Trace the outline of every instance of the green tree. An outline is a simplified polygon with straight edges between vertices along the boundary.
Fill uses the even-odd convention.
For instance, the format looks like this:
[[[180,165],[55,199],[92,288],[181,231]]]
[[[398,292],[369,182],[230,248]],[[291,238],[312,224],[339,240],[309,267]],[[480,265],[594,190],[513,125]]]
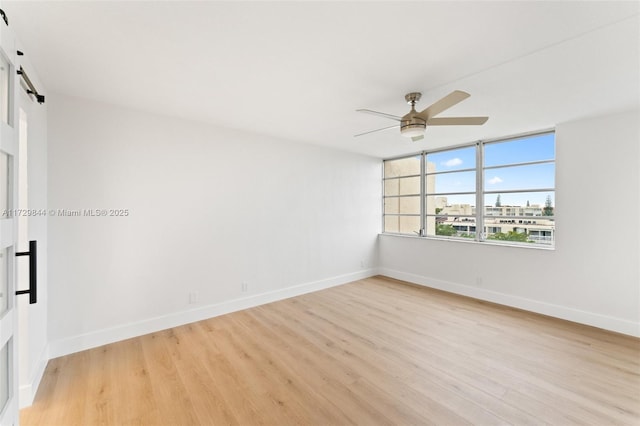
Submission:
[[[501,202],[501,198],[499,193],[496,199],[495,206],[496,207],[500,207],[502,206]]]
[[[524,242],[533,242],[528,239],[528,234],[525,232],[522,233],[514,231],[508,231],[508,233],[504,233],[500,232],[489,235],[486,239],[495,240],[507,241]]]
[[[448,224],[438,224],[436,227],[436,235],[451,236],[457,235],[457,231],[452,225]]]
[[[554,213],[554,209],[552,205],[552,201],[550,195],[548,195],[545,202],[545,207],[544,207],[542,212],[543,216],[553,216]]]

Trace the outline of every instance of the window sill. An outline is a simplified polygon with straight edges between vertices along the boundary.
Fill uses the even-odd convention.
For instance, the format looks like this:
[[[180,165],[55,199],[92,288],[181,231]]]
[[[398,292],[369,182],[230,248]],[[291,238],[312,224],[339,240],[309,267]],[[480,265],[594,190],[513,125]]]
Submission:
[[[481,246],[493,246],[515,248],[548,251],[555,251],[555,246],[547,246],[537,245],[534,243],[526,244],[504,243],[495,242],[490,240],[478,241],[469,239],[428,236],[422,236],[406,234],[390,233],[383,233],[385,232],[377,234],[380,236],[385,237],[395,237],[422,240],[427,240],[476,245]]]

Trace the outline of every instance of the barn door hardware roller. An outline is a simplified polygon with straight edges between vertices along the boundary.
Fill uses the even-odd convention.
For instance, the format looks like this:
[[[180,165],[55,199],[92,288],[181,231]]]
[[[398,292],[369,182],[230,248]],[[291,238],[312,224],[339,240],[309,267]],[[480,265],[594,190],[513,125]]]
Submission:
[[[28,94],[32,95],[36,98],[37,102],[41,104],[45,102],[45,96],[38,93],[35,87],[21,65],[20,68],[16,73],[21,76],[26,85],[27,85],[28,89],[26,90]]]

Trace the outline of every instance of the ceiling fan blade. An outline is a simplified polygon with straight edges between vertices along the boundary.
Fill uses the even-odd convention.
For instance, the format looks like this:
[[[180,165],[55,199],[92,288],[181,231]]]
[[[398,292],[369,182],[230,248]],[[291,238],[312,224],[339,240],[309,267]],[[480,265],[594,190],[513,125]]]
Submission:
[[[427,121],[431,118],[444,111],[452,107],[470,96],[468,93],[461,91],[457,90],[453,92],[437,101],[416,115],[419,117]]]
[[[386,118],[392,119],[397,121],[401,121],[402,117],[397,116],[381,112],[379,112],[367,109],[358,109],[357,112],[361,112],[375,115],[380,116]]]
[[[450,125],[482,125],[487,121],[489,117],[437,117],[431,119],[427,121],[427,126]]]
[[[400,127],[399,123],[398,125],[395,125],[382,128],[374,130],[369,131],[362,133],[354,135],[354,137],[356,137],[372,133],[386,130]]]
[[[417,136],[411,137],[411,140],[414,142],[418,141],[422,139],[424,139],[424,135],[421,135]]]

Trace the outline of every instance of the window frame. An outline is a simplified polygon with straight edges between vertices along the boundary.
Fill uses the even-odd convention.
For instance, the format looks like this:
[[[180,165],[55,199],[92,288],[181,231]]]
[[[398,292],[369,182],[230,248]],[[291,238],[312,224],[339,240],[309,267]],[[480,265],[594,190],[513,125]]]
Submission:
[[[424,162],[421,153],[418,154],[406,155],[389,160],[396,160],[407,159],[415,157],[420,157],[419,164],[419,174],[411,174],[387,177],[385,177],[384,162],[388,160],[383,160],[382,175],[382,194],[383,194],[381,202],[382,220],[382,227],[383,233],[385,228],[385,220],[387,216],[398,217],[419,217],[420,221],[420,229],[424,229],[424,215],[423,196],[424,190],[423,186],[424,174]],[[415,194],[402,194],[386,196],[385,193],[385,182],[388,180],[397,180],[411,178],[415,177],[418,177],[420,181],[420,186],[419,193]],[[415,197],[419,196],[419,213],[395,213],[385,214],[385,198],[392,198],[397,199],[405,197]],[[389,234],[402,235],[413,235],[411,234],[396,232],[389,232]]]
[[[556,244],[555,234],[556,212],[556,151],[555,128],[539,131],[451,146],[383,159],[382,176],[382,233],[390,235],[415,236],[427,238],[501,245],[553,250]],[[414,175],[385,177],[385,163],[420,156],[420,230],[414,234],[385,231],[385,216],[402,216],[402,214],[385,214],[385,198],[397,198],[403,195],[385,196],[385,180],[418,176]],[[458,236],[427,234],[427,220],[432,217],[437,226],[438,213],[428,214],[428,199],[432,198],[434,202],[437,196],[463,195],[475,197],[475,213],[470,215],[456,215],[455,217],[470,219],[459,222],[475,229],[473,238]],[[554,134],[553,158],[485,166],[485,146],[494,144],[514,142],[520,140],[550,134]],[[485,171],[512,167],[554,164],[553,187],[520,188],[499,190],[485,190]],[[553,214],[549,216],[526,215],[524,210],[517,216],[518,210],[515,210],[514,215],[492,215],[486,213],[485,197],[489,195],[524,193],[533,193],[542,192],[552,193],[554,199]],[[536,236],[546,237],[547,231],[552,233],[551,243],[504,241],[490,238],[489,227],[494,228],[499,227],[508,220],[515,221],[509,224],[534,225],[536,220],[542,219],[552,221],[552,229],[538,229]],[[442,152],[452,151],[471,147],[475,149],[475,166],[452,170],[427,172],[427,156]],[[475,172],[475,191],[447,192],[427,192],[427,177],[432,176],[471,171]],[[516,209],[525,209],[525,206],[511,206]],[[487,224],[487,218],[492,220]],[[504,222],[493,222],[493,220]]]

